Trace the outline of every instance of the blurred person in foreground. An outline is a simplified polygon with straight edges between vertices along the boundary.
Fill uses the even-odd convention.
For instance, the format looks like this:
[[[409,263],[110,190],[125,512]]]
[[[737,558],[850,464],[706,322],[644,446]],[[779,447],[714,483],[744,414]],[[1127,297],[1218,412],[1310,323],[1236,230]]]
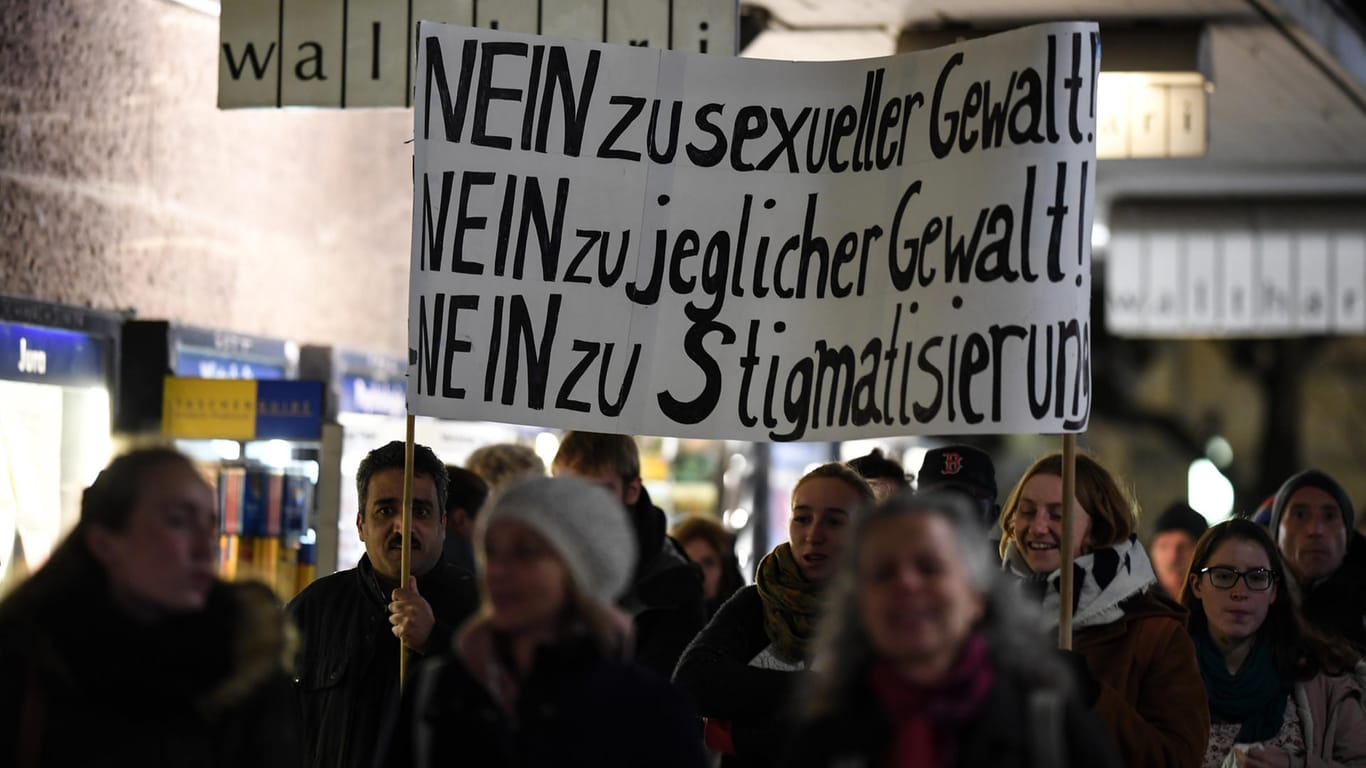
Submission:
[[[1071,540],[1073,563],[1073,649],[1061,655],[1070,665],[1084,700],[1106,727],[1130,768],[1199,765],[1209,732],[1208,709],[1191,639],[1185,630],[1187,614],[1178,604],[1149,590],[1156,578],[1148,558],[1135,533],[1136,517],[1133,504],[1110,472],[1093,458],[1077,454]],[[1003,568],[1018,579],[1026,596],[1042,606],[1043,630],[1051,641],[1057,637],[1059,619],[1062,518],[1062,456],[1055,452],[1036,461],[1025,473],[1009,497],[1001,518]]]
[[[1123,765],[1115,747],[1068,683],[1067,668],[1032,630],[1037,620],[1022,609],[1014,593],[1001,585],[998,563],[986,549],[976,509],[960,496],[933,494],[894,496],[854,524],[817,638],[813,678],[798,701],[803,718],[783,766],[821,768],[856,765],[916,768],[949,768],[953,766],[1028,766],[1032,768]]]
[[[1276,494],[1271,511],[1269,530],[1284,560],[1288,571],[1285,585],[1299,606],[1305,619],[1319,630],[1344,639],[1360,653],[1366,652],[1366,538],[1354,530],[1354,509],[1345,492],[1335,479],[1318,470],[1306,470],[1287,479]]]
[[[619,501],[602,489],[573,477],[529,479],[515,484],[498,497],[479,523],[475,539],[482,564],[483,610],[461,629],[449,654],[427,660],[406,689],[386,763],[397,768],[462,765],[484,768],[562,766],[700,768],[704,761],[693,714],[681,692],[647,669],[629,663],[630,620],[613,603],[630,578],[635,560],[635,538]]]
[[[288,610],[298,623],[304,640],[295,685],[306,738],[306,765],[322,768],[371,768],[381,730],[400,701],[399,645],[420,656],[448,649],[455,628],[477,608],[476,586],[471,574],[442,560],[447,480],[445,466],[427,446],[414,445],[409,581],[401,584],[402,507],[405,472],[405,443],[395,440],[368,453],[357,471],[357,532],[367,548],[355,567],[315,580],[288,604]]]
[[[734,551],[734,536],[720,523],[708,517],[693,515],[686,518],[669,531],[669,535],[681,545],[690,559],[700,567],[703,575],[703,588],[708,620],[737,591],[745,585]]]
[[[789,538],[762,559],[754,585],[743,588],[719,610],[683,654],[673,680],[692,696],[705,720],[704,737],[709,750],[723,756],[722,765],[735,767],[776,766],[789,736],[791,701],[811,663],[811,639],[825,602],[826,588],[843,552],[848,526],[875,502],[871,488],[850,466],[833,462],[818,466],[801,477],[792,492]]]
[[[216,579],[218,528],[216,495],[187,457],[169,448],[135,450],[114,459],[82,494],[80,520],[44,565],[0,604],[0,766],[298,766],[302,745],[287,673],[295,641],[272,590],[256,582],[231,584]]]
[[[1226,766],[1366,766],[1366,722],[1361,685],[1349,675],[1360,657],[1342,641],[1326,641],[1304,625],[1285,587],[1286,576],[1280,556],[1265,529],[1250,520],[1236,519],[1213,526],[1198,542],[1181,602],[1190,612],[1190,630],[1208,696],[1212,725],[1203,768]]]

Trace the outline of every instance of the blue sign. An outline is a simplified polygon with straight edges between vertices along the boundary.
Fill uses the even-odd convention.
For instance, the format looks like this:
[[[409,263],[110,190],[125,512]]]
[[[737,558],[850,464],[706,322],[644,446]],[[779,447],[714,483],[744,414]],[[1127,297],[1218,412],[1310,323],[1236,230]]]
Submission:
[[[402,417],[407,414],[406,396],[406,383],[405,379],[391,380],[381,380],[355,375],[342,375],[340,379],[338,410],[342,412],[386,415]]]
[[[253,362],[239,358],[190,351],[183,349],[177,350],[174,373],[178,376],[214,379],[284,379],[285,371],[282,366]]]
[[[74,331],[10,323],[0,323],[0,379],[34,382],[66,386],[108,386],[106,362],[110,343],[107,339]]]
[[[321,382],[290,380],[263,380],[257,382],[255,439],[298,439],[317,440],[321,436],[323,413],[323,386]]]

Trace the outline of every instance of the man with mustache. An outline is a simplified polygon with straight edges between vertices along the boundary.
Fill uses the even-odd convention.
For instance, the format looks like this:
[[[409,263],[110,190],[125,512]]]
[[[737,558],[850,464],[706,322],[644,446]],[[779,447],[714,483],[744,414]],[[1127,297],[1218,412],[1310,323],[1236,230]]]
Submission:
[[[1291,580],[1287,585],[1306,619],[1319,630],[1347,641],[1359,652],[1366,652],[1366,538],[1354,530],[1354,508],[1342,486],[1333,478],[1320,471],[1311,469],[1296,474],[1284,482],[1273,500],[1269,529],[1285,561]]]
[[[402,506],[405,444],[396,440],[369,453],[359,466],[356,479],[359,503],[356,525],[366,550],[356,567],[321,578],[306,588],[286,607],[303,634],[295,684],[307,748],[307,766],[337,768],[373,765],[376,744],[399,701],[399,642],[413,653],[412,670],[418,657],[448,650],[454,630],[477,606],[476,584],[470,574],[442,559],[448,478],[445,466],[427,446],[415,445],[409,582],[401,585]]]

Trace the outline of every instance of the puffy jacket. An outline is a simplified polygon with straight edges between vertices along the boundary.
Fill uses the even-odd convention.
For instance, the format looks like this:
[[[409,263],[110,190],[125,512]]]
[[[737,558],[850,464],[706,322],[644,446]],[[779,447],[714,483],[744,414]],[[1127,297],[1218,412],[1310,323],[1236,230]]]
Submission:
[[[276,597],[264,585],[215,583],[202,613],[164,618],[150,625],[133,620],[111,600],[103,582],[46,601],[22,616],[10,615],[0,627],[0,765],[21,768],[49,766],[180,768],[259,766],[266,768],[297,768],[303,747],[286,666],[290,637]]]
[[[383,727],[399,704],[399,641],[392,633],[388,617],[389,596],[381,590],[367,556],[363,555],[358,566],[317,580],[292,600],[287,608],[300,627],[303,645],[294,683],[306,739],[307,765],[319,768],[370,768]],[[432,570],[418,578],[418,591],[431,605],[436,622],[427,647],[440,650],[449,647],[454,630],[477,606],[476,586],[470,574],[442,561]],[[410,674],[418,658],[410,659]]]

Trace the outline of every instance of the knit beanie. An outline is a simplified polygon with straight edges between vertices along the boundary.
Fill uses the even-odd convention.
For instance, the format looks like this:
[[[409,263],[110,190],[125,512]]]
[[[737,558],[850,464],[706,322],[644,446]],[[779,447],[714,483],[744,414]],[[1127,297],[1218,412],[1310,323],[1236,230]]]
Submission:
[[[1205,518],[1184,502],[1177,501],[1168,506],[1156,519],[1153,531],[1154,536],[1161,533],[1171,531],[1182,531],[1188,533],[1193,541],[1197,541],[1208,528],[1208,523]]]
[[[1300,472],[1286,480],[1278,491],[1272,504],[1269,528],[1273,540],[1279,542],[1279,526],[1285,509],[1294,493],[1303,487],[1313,487],[1324,491],[1334,498],[1340,508],[1342,519],[1349,537],[1354,528],[1354,510],[1351,502],[1342,488],[1332,477],[1318,470],[1311,469]]]
[[[575,477],[532,477],[513,484],[491,502],[490,509],[480,516],[475,533],[476,551],[482,553],[488,527],[501,521],[515,521],[528,526],[544,537],[564,563],[575,584],[584,594],[602,605],[612,605],[628,586],[636,561],[638,547],[622,502],[597,485]]]

